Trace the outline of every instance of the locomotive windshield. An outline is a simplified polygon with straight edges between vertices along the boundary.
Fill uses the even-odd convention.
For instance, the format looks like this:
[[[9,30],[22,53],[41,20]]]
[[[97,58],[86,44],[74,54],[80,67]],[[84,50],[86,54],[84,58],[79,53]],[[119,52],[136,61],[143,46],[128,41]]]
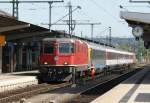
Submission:
[[[48,43],[49,44],[44,44],[44,53],[47,54],[53,54],[54,50],[54,46],[52,44]]]
[[[68,53],[66,54],[70,53],[73,53],[74,51],[73,44],[71,43],[59,43],[59,53],[64,54]]]

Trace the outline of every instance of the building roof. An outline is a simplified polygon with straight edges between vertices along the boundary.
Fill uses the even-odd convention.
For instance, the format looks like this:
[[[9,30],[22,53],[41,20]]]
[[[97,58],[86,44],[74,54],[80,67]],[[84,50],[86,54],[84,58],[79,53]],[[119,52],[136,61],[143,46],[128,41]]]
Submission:
[[[6,36],[6,40],[10,40],[19,39],[23,38],[30,37],[41,34],[48,33],[49,31],[49,29],[42,27],[29,23],[17,20],[13,17],[9,15],[9,14],[2,11],[0,11],[0,33],[1,35],[5,35]]]
[[[140,22],[143,23],[150,24],[150,13],[146,13],[134,12],[123,11],[121,12],[120,13],[120,17],[123,19],[130,21]]]
[[[0,35],[4,35],[5,36],[7,41],[11,41],[15,40],[13,41],[19,40],[23,41],[23,42],[28,40],[31,41],[33,40],[33,38],[37,40],[38,41],[46,37],[69,37],[70,39],[71,35],[73,38],[77,38],[83,40],[90,41],[88,42],[93,42],[98,44],[110,46],[111,45],[109,45],[88,39],[79,37],[77,36],[67,34],[65,32],[59,31],[54,31],[50,32],[49,29],[42,27],[29,23],[17,20],[9,14],[2,11],[0,11]]]
[[[0,10],[0,15],[7,16],[5,17],[15,18],[11,16],[12,15],[4,11]]]

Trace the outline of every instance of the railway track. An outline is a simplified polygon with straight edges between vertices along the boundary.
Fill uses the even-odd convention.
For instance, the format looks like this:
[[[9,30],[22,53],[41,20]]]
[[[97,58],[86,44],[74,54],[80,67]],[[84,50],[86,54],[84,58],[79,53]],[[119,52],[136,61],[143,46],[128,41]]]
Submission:
[[[23,98],[28,98],[38,94],[47,92],[51,90],[54,90],[60,88],[66,87],[72,85],[69,83],[63,83],[59,84],[41,84],[37,85],[29,86],[25,88],[21,88],[16,90],[9,91],[0,93],[0,103],[5,103],[9,102],[18,101],[22,99]],[[112,79],[108,81],[108,79],[106,78],[107,80],[102,80],[101,84],[99,84],[94,87],[94,86],[91,88],[83,92],[80,92],[81,95],[79,96],[75,99],[74,99],[70,102],[68,103],[88,103],[94,99],[107,91],[122,81],[126,79],[138,71],[140,69],[137,69],[131,72],[126,73],[120,76],[113,76],[115,77],[111,76],[115,79]]]
[[[130,71],[128,72],[118,76],[112,79],[96,85],[97,86],[93,86],[93,87],[86,90],[80,93],[80,95],[76,98],[68,102],[69,103],[90,103],[90,102],[98,97],[111,89],[117,85],[121,82],[132,76],[134,74],[141,70],[142,69],[136,69],[132,71]]]
[[[28,98],[38,94],[47,92],[51,90],[55,90],[56,89],[65,87],[70,85],[70,83],[53,84],[47,84],[43,83],[43,84],[36,85],[25,87],[27,88],[22,88],[15,90],[13,90],[5,92],[0,93],[0,103],[5,103],[14,101],[18,101],[22,99],[23,98]]]

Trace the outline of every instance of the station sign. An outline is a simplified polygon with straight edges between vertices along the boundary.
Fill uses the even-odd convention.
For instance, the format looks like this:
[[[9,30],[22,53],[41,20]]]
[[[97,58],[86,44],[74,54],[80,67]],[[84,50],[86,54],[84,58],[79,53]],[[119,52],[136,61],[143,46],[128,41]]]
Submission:
[[[1,35],[0,36],[0,46],[4,46],[5,44],[5,36]]]

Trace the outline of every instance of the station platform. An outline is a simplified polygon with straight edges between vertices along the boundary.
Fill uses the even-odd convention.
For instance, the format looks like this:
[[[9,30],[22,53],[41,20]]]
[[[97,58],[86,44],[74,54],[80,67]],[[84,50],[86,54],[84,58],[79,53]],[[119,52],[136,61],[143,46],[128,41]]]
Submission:
[[[128,79],[124,81],[104,94],[92,101],[91,103],[150,103],[150,65],[148,65],[143,68],[145,69],[143,69],[139,72],[134,75]]]
[[[15,89],[22,88],[30,85],[34,85],[38,84],[37,75],[38,71],[26,71],[24,72],[17,72],[4,74],[0,74],[0,92],[2,92]]]

